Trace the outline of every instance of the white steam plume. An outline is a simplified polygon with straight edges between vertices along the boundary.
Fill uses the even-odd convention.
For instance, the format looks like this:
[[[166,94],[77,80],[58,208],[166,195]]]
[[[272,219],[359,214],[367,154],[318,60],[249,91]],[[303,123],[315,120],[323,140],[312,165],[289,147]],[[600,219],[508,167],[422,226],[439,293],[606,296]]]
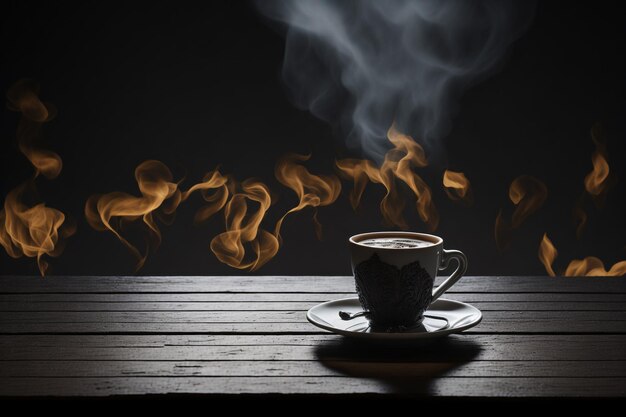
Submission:
[[[534,1],[523,0],[257,0],[257,8],[268,18],[286,24],[286,45],[283,69],[284,79],[297,106],[309,110],[318,117],[338,125],[350,144],[360,146],[370,157],[379,158],[387,148],[386,132],[394,120],[402,131],[417,137],[431,147],[449,132],[451,121],[457,110],[459,98],[465,89],[493,73],[497,68],[511,43],[521,36],[531,22],[534,12]]]

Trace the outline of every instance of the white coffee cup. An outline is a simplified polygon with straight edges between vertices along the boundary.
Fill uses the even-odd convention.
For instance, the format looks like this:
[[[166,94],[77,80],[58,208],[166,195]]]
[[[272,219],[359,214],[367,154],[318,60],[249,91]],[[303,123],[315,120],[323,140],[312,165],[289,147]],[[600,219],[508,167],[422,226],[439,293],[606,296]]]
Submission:
[[[464,254],[457,250],[444,250],[442,238],[434,235],[411,232],[372,232],[353,235],[349,240],[353,273],[360,302],[372,325],[387,327],[410,327],[421,322],[424,313],[430,304],[436,300],[462,277],[467,268],[467,260]],[[443,283],[433,290],[434,281],[439,271],[447,268],[451,260],[457,261],[457,268]],[[376,246],[371,243],[372,239],[392,239],[398,243],[390,243],[385,247]],[[371,241],[367,245],[363,241]],[[404,239],[407,244],[401,244]]]

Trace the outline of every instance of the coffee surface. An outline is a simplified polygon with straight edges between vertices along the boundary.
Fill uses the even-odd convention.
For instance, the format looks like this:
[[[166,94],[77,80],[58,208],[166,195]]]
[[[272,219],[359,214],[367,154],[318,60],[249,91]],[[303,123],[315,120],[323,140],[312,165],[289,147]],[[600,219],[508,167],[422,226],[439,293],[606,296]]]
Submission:
[[[366,239],[359,242],[364,245],[372,247],[397,249],[426,247],[431,246],[435,243],[428,241],[411,238],[399,237],[390,237],[384,238],[376,238]]]

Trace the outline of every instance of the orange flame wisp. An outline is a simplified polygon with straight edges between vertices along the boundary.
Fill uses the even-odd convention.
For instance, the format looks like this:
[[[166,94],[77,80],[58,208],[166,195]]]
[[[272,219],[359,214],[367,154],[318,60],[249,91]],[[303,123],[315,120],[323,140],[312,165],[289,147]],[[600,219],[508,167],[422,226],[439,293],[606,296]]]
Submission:
[[[454,201],[462,201],[469,205],[473,204],[473,197],[470,183],[469,181],[463,172],[457,172],[449,170],[445,170],[443,176],[443,185],[446,193],[449,198]]]
[[[20,150],[29,160],[36,170],[35,177],[41,173],[48,179],[54,179],[59,175],[62,169],[62,161],[59,155],[52,151],[40,148],[38,143],[42,135],[42,124],[51,120],[55,114],[54,108],[51,104],[42,102],[39,98],[39,85],[31,80],[23,79],[18,81],[10,87],[7,93],[8,107],[12,110],[21,112],[22,116],[18,124],[17,135]]]
[[[417,199],[416,203],[417,211],[422,221],[428,225],[431,230],[435,230],[438,227],[439,217],[433,202],[431,190],[421,177],[413,172],[413,167],[426,167],[428,163],[423,148],[413,140],[410,136],[402,134],[392,125],[387,134],[388,138],[396,148],[387,153],[393,155],[397,153],[404,154],[397,163],[390,163],[391,168],[396,177],[405,182],[413,192]]]
[[[229,185],[231,181],[228,177],[223,175],[217,170],[205,174],[202,182],[194,185],[188,190],[181,194],[181,201],[187,200],[190,195],[196,191],[200,191],[203,198],[208,204],[199,209],[196,214],[194,219],[196,223],[203,222],[207,220],[213,215],[221,210],[225,206],[229,196]]]
[[[356,209],[360,203],[362,196],[367,185],[370,182],[383,185],[386,189],[386,193],[380,203],[380,207],[385,223],[390,224],[394,224],[400,227],[404,228],[408,227],[402,216],[402,210],[404,206],[403,200],[399,198],[391,172],[384,163],[382,168],[376,167],[373,162],[366,160],[354,159],[350,158],[336,161],[336,165],[341,175],[345,178],[353,180],[353,188],[349,198],[353,209]]]
[[[395,179],[403,181],[412,191],[417,199],[416,204],[417,211],[422,221],[433,231],[437,228],[439,220],[438,213],[433,203],[431,190],[421,177],[414,172],[414,168],[427,166],[427,161],[423,148],[410,137],[399,132],[393,125],[389,130],[387,136],[394,148],[388,151],[381,166],[377,168],[370,160],[346,159],[336,161],[336,165],[343,177],[353,180],[353,188],[350,198],[353,209],[358,206],[366,186],[370,182],[383,185],[387,191],[380,204],[381,212],[386,223],[405,229],[409,227],[403,217],[404,202],[398,191]]]
[[[606,148],[601,139],[600,125],[595,125],[592,129],[591,133],[593,142],[595,143],[596,148],[592,156],[592,161],[593,169],[584,179],[585,190],[591,195],[595,197],[599,197],[606,192],[609,184],[610,169],[607,160],[607,153]]]
[[[40,273],[44,277],[49,265],[43,258],[44,255],[55,257],[59,255],[63,249],[62,241],[72,235],[75,230],[71,227],[63,227],[66,217],[61,211],[48,207],[41,203],[29,208],[21,200],[28,183],[26,183],[9,192],[4,203],[4,209],[0,211],[0,243],[5,249],[8,255],[14,258],[19,258],[23,256],[36,258]]]
[[[307,207],[311,207],[316,208],[322,206],[328,206],[336,201],[341,191],[341,182],[335,175],[316,175],[312,174],[303,166],[297,162],[304,162],[310,159],[310,155],[301,155],[292,153],[285,156],[278,161],[275,168],[275,176],[280,183],[294,191],[299,199],[298,205],[287,211],[278,221],[275,228],[275,235],[280,241],[280,229],[285,218],[290,214],[301,210]],[[316,211],[313,218],[315,224],[317,237],[321,240],[321,225],[317,220]]]
[[[565,271],[565,276],[579,277],[582,276],[621,276],[626,275],[626,261],[621,261],[614,264],[609,270],[605,269],[604,263],[599,258],[590,256],[581,260],[575,259],[570,262]],[[556,276],[552,265],[559,253],[545,233],[540,244],[538,256],[540,260],[543,264],[547,272],[551,276]]]
[[[137,259],[136,270],[140,269],[144,264],[150,248],[149,243],[145,253],[143,253],[121,235],[121,230],[124,223],[140,220],[146,225],[150,233],[155,237],[154,242],[155,249],[160,243],[161,234],[153,215],[156,210],[163,207],[163,214],[169,214],[173,212],[181,200],[178,184],[174,183],[169,169],[159,161],[149,160],[140,164],[135,171],[135,178],[142,196],[138,197],[122,192],[114,192],[102,195],[94,195],[89,198],[85,206],[85,215],[88,222],[93,228],[99,231],[108,231],[114,234],[131,252]],[[170,205],[164,205],[165,201],[173,197]]]
[[[521,175],[514,179],[510,185],[509,190],[509,198],[516,207],[512,215],[511,223],[509,224],[503,217],[501,209],[495,221],[495,238],[498,248],[503,249],[508,245],[512,234],[512,230],[520,227],[527,218],[539,209],[543,205],[547,198],[547,188],[544,183],[534,177],[527,175]]]
[[[522,175],[513,180],[509,189],[509,199],[517,206],[512,216],[512,224],[513,228],[518,228],[528,217],[539,209],[544,203],[547,198],[547,188],[544,183],[534,177],[527,175]]]
[[[602,261],[596,257],[587,257],[581,260],[572,260],[567,267],[565,274],[567,276],[622,276],[626,274],[626,261],[621,261],[616,263],[608,270],[606,270]]]
[[[597,151],[592,156],[593,169],[585,178],[584,182],[586,191],[590,194],[596,196],[601,194],[605,189],[606,185],[606,181],[609,175],[610,169],[607,161],[603,155]]]
[[[248,269],[253,271],[259,268],[275,256],[279,248],[279,242],[276,236],[267,231],[260,228],[261,223],[271,204],[271,196],[266,185],[258,181],[248,179],[241,183],[239,192],[234,193],[224,208],[226,231],[213,238],[209,247],[220,261],[234,268],[241,269]],[[251,244],[255,257],[246,260],[246,249],[244,244]],[[248,215],[249,208],[248,201],[259,204],[258,210]]]
[[[37,147],[42,135],[42,124],[53,119],[54,111],[50,104],[44,104],[38,97],[39,87],[34,81],[25,79],[17,82],[10,87],[7,93],[8,108],[22,113],[18,126],[17,137],[19,148],[35,168],[35,174],[32,180],[28,181],[9,192],[0,211],[0,243],[10,257],[19,258],[23,256],[36,258],[40,274],[44,277],[49,265],[43,256],[59,256],[64,247],[64,239],[75,233],[75,226],[66,224],[66,216],[60,211],[40,203],[30,207],[23,202],[24,195],[29,188],[35,189],[34,179],[40,174],[50,179],[56,178],[62,170],[62,160],[56,153]]]
[[[538,255],[540,260],[544,266],[549,276],[553,277],[556,275],[552,266],[558,254],[557,250],[549,238],[548,239],[547,233],[545,233],[540,244],[539,251]]]
[[[594,201],[597,207],[601,208],[603,206],[606,194],[611,184],[611,173],[608,161],[608,156],[605,144],[603,143],[600,124],[595,124],[591,131],[591,136],[596,148],[592,155],[592,163],[593,167],[592,171],[588,173],[583,182],[585,190],[591,197]],[[583,194],[575,206],[573,212],[573,216],[576,227],[576,235],[580,239],[588,218],[587,214],[584,209],[585,194]]]

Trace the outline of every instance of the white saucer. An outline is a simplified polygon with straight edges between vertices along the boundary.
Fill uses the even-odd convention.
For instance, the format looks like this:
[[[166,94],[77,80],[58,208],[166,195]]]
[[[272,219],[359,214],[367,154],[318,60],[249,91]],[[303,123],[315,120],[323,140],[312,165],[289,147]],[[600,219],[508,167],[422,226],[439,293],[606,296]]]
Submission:
[[[349,320],[342,320],[339,315],[339,311],[344,311],[350,313],[357,313],[363,311],[357,297],[329,301],[318,305],[310,309],[307,313],[307,319],[316,326],[334,333],[350,337],[378,340],[405,340],[426,339],[440,337],[455,333],[459,333],[476,325],[482,320],[482,311],[466,303],[445,299],[439,299],[432,303],[426,312],[423,322],[419,325],[401,332],[389,332],[372,330],[368,320],[362,316]]]

